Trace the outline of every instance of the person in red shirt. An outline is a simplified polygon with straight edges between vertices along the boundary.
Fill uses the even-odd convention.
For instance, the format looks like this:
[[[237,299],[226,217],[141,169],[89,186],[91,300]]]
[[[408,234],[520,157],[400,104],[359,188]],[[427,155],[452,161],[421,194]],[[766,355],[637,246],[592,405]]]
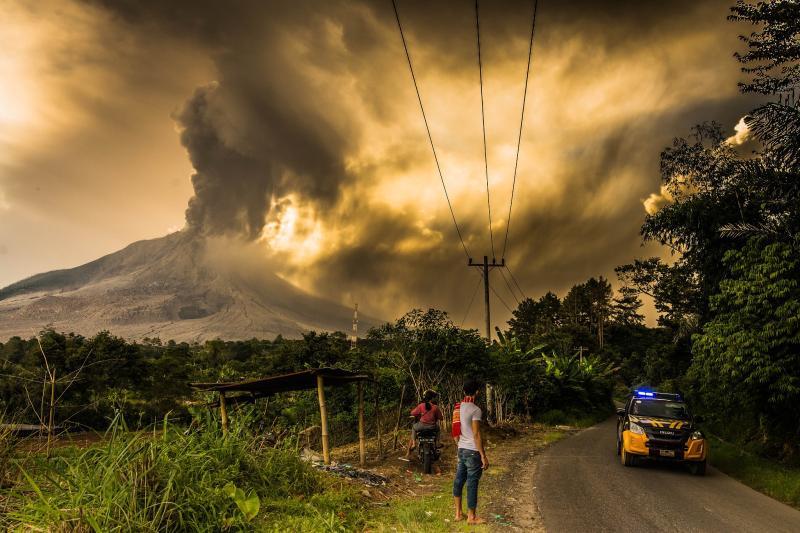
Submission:
[[[423,396],[423,402],[417,405],[411,412],[411,416],[415,417],[417,420],[412,427],[412,432],[408,450],[408,456],[410,456],[415,446],[416,432],[425,429],[436,429],[438,434],[439,422],[444,419],[441,411],[435,402],[439,395],[434,390],[426,390]]]

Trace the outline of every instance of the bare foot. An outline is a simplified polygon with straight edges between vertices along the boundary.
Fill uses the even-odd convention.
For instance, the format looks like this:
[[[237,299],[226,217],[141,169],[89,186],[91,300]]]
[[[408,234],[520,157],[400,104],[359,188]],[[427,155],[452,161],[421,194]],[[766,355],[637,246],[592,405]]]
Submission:
[[[487,522],[483,519],[478,517],[473,517],[475,518],[469,518],[466,522],[470,525],[477,525],[484,524]]]
[[[464,520],[464,518],[463,514],[457,514],[454,519],[456,522]]]

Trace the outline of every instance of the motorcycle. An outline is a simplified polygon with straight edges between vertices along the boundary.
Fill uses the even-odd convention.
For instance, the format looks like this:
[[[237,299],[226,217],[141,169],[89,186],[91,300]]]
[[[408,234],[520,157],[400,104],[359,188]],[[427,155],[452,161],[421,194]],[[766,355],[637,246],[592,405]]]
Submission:
[[[439,460],[441,453],[440,448],[437,444],[438,429],[421,429],[416,432],[416,448],[418,457],[423,467],[424,474],[431,474],[433,462]]]

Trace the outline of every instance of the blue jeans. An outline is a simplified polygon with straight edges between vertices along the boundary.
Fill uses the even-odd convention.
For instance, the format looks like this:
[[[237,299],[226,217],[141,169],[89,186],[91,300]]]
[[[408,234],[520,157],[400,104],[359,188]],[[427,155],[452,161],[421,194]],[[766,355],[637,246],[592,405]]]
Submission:
[[[478,490],[478,483],[483,471],[481,457],[477,451],[460,448],[458,450],[458,462],[453,487],[453,493],[454,497],[461,497],[464,485],[466,482],[467,490],[467,508],[473,510],[477,508]]]

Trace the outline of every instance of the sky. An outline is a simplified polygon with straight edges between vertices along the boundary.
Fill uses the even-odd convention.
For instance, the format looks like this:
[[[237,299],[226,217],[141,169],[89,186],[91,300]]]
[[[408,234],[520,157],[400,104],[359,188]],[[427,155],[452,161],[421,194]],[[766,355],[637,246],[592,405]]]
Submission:
[[[42,271],[76,266],[140,240],[180,230],[224,238],[262,253],[265,266],[305,290],[388,320],[413,307],[446,309],[455,322],[480,328],[483,314],[477,277],[456,233],[428,141],[390,1],[143,1],[0,0],[0,269],[0,287]],[[726,21],[730,1],[540,1],[511,219],[507,226],[533,4],[520,1],[483,2],[480,14],[487,157],[484,161],[474,3],[399,0],[398,7],[447,190],[469,256],[501,258],[507,229],[506,261],[525,296],[538,297],[549,289],[563,296],[571,285],[601,274],[617,285],[613,268],[639,257],[669,254],[653,243],[643,246],[638,231],[647,213],[670,199],[660,189],[659,152],[697,123],[716,119],[737,139],[746,135],[739,120],[755,103],[736,89],[742,75],[732,53],[742,47],[736,36],[751,29]],[[493,323],[502,325],[522,295],[509,289],[500,271],[492,272]],[[488,169],[494,251],[489,233],[485,165]],[[652,306],[647,304],[648,323],[656,322]]]

